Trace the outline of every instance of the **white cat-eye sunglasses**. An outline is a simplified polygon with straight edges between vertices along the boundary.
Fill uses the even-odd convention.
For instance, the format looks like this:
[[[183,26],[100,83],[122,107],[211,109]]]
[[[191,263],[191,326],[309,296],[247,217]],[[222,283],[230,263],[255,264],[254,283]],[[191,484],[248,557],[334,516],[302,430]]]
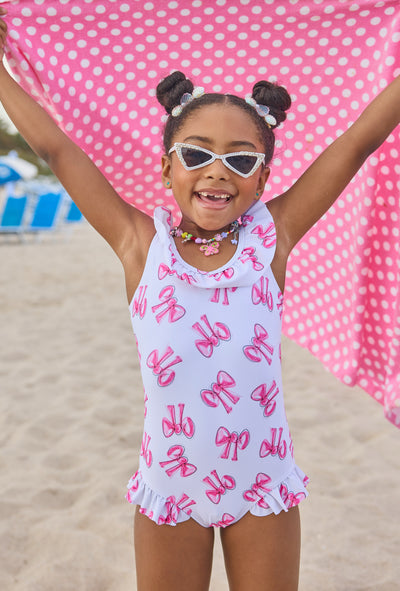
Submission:
[[[254,174],[261,164],[265,162],[265,154],[256,152],[242,151],[234,152],[220,155],[199,146],[178,142],[173,144],[168,153],[176,152],[178,158],[185,169],[189,171],[197,169],[208,165],[220,158],[226,167],[242,177],[247,178]]]

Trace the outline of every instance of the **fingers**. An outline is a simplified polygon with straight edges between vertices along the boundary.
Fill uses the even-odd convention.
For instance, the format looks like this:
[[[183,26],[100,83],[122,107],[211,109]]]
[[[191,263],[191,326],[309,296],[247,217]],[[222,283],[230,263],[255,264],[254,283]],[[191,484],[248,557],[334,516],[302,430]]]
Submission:
[[[7,25],[0,19],[0,63],[2,63],[4,55],[5,48],[7,36]]]
[[[4,20],[1,18],[7,14],[7,11],[3,8],[0,5],[0,34],[2,34],[2,33],[6,35],[7,33],[7,26]]]
[[[1,25],[1,20],[0,23],[0,46],[4,45],[7,37],[7,28],[5,25],[4,29]]]
[[[7,26],[4,20],[1,18],[7,14],[7,10],[0,5],[0,50],[4,47],[7,35]]]

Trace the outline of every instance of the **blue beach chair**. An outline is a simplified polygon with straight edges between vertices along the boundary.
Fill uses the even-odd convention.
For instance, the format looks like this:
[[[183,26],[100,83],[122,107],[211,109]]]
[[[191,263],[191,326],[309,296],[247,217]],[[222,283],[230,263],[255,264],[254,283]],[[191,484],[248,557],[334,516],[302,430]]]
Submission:
[[[63,197],[61,193],[54,193],[51,192],[40,195],[39,196],[33,211],[33,216],[29,223],[25,228],[27,232],[33,232],[50,231],[55,229],[59,220],[59,215]]]
[[[8,196],[5,201],[4,207],[0,219],[0,233],[15,234],[21,234],[24,230],[24,219],[28,201],[27,196],[16,197],[12,196]]]
[[[68,207],[67,205],[67,211],[65,217],[63,221],[68,224],[71,224],[80,222],[83,220],[83,216],[79,209],[73,201],[71,201],[69,205]]]

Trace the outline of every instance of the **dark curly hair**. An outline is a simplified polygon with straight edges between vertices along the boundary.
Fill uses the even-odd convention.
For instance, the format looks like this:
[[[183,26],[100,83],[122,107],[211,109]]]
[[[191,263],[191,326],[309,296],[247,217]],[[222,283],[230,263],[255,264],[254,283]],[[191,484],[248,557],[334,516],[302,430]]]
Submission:
[[[273,129],[278,126],[286,119],[286,111],[291,107],[291,99],[286,89],[283,87],[268,81],[259,81],[253,87],[251,96],[258,104],[268,106],[271,114],[276,120],[276,125],[269,127],[263,118],[259,116],[255,108],[250,105],[242,98],[231,94],[207,93],[187,104],[180,115],[176,117],[171,116],[172,109],[179,105],[182,97],[186,93],[192,93],[194,85],[181,71],[175,71],[160,82],[157,87],[156,94],[158,101],[165,109],[169,116],[164,129],[163,143],[166,154],[171,147],[173,138],[190,115],[203,106],[215,104],[229,104],[237,106],[249,114],[258,129],[264,148],[267,164],[271,161],[274,152],[275,140]]]

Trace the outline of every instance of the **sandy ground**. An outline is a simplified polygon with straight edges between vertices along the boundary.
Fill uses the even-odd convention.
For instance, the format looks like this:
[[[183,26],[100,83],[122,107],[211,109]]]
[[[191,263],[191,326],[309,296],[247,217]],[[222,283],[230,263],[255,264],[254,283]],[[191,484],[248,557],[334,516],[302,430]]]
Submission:
[[[84,224],[70,235],[56,234],[22,244],[0,240],[0,315],[1,337],[0,376],[1,407],[0,588],[4,591],[135,591],[132,524],[133,508],[124,500],[126,482],[136,468],[142,428],[142,388],[125,295],[122,270],[114,254],[96,233]],[[303,546],[300,591],[394,591],[399,589],[398,528],[400,521],[400,432],[383,418],[382,408],[361,390],[345,388],[307,352],[285,338],[283,351],[287,411],[294,441],[297,463],[311,478],[309,499],[302,503]],[[227,591],[221,548],[217,541],[211,590]]]

